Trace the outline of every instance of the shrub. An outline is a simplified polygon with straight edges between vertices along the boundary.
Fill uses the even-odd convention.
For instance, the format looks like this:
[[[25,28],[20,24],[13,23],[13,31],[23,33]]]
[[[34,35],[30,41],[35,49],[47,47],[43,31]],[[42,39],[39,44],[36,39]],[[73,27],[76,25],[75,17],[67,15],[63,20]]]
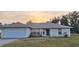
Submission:
[[[69,36],[66,34],[63,36],[67,38]]]

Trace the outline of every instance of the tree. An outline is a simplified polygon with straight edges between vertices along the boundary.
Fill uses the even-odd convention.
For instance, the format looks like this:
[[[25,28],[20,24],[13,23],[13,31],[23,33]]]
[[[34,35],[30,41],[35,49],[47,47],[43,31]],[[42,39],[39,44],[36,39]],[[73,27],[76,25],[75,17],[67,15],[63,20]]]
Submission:
[[[79,12],[74,11],[74,12],[68,14],[68,19],[70,19],[70,23],[72,27],[73,27],[72,32],[79,33]]]
[[[68,20],[67,16],[62,16],[61,20],[59,21],[61,21],[61,25],[64,25],[69,26],[68,21]]]
[[[56,18],[52,19],[52,23],[58,23],[59,21],[59,16],[58,18],[54,17]]]
[[[74,27],[73,28],[72,30],[71,28],[71,32],[79,33],[79,12],[75,11],[73,12],[72,12],[68,14],[62,16],[61,18],[57,17],[58,18],[55,17],[52,21],[52,23],[58,23],[60,21],[62,26],[63,25]]]
[[[2,23],[0,23],[0,26],[2,26]]]
[[[32,22],[32,21],[28,21],[27,24],[33,23]]]

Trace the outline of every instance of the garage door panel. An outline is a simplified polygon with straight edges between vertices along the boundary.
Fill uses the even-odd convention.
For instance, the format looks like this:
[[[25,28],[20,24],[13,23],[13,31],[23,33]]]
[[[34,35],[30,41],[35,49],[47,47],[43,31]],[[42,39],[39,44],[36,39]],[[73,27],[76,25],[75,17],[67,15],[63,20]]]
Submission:
[[[5,29],[3,32],[3,36],[7,38],[19,38],[26,37],[26,29]]]

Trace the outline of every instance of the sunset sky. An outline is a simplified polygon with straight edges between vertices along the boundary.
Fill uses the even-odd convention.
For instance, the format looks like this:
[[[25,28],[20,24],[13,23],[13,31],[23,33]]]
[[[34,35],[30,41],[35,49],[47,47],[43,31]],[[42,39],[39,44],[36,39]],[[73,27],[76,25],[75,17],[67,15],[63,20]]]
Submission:
[[[67,14],[68,13],[70,12],[68,11],[0,11],[0,22],[4,23],[2,24],[6,23],[19,22],[25,23],[30,20],[35,23],[39,23],[49,21],[49,19],[55,17]]]

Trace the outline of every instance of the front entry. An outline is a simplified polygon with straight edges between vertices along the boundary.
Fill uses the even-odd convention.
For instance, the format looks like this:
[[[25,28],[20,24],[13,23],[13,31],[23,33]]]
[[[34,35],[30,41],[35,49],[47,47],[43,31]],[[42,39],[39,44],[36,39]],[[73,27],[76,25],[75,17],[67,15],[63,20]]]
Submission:
[[[51,31],[48,29],[46,29],[46,35],[49,36],[51,34],[49,32]]]
[[[31,31],[31,36],[34,37],[41,37],[50,36],[50,29],[35,29]]]

